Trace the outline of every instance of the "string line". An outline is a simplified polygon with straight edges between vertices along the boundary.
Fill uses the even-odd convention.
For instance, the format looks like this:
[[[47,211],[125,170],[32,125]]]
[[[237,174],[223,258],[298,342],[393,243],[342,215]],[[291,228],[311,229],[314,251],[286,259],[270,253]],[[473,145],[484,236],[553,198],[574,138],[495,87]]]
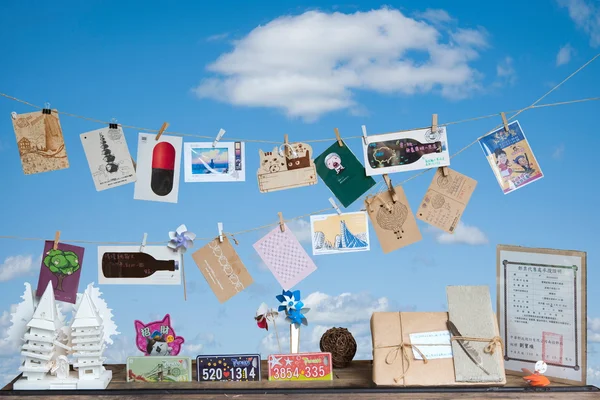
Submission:
[[[537,105],[536,103],[523,109],[505,111],[506,114],[515,113],[519,114],[525,110],[542,108],[587,102],[600,100],[600,96],[587,98]],[[481,116],[438,124],[439,127],[459,124],[497,117],[500,113],[496,113]],[[52,110],[52,112],[75,118],[106,125],[114,122],[105,121],[58,110]],[[162,134],[185,137],[191,137],[205,139],[213,141],[216,137],[203,135],[165,130]],[[237,141],[253,143],[280,144],[283,142],[257,139],[227,138],[231,141]],[[4,93],[0,92],[0,96],[16,102],[24,104],[37,109],[44,109],[42,107]],[[117,124],[124,128],[153,133],[157,133],[159,129],[141,127],[132,125],[122,124]],[[298,142],[308,143],[329,142],[337,140],[337,137],[329,138],[301,140],[294,140]],[[411,131],[414,130],[431,128],[429,126],[415,128],[398,130],[392,133]],[[340,137],[344,140],[355,139],[362,139],[362,135],[348,136]],[[573,76],[575,73],[555,87],[540,99],[541,100]],[[386,133],[377,133],[381,135]]]
[[[575,76],[600,56],[600,52],[560,82],[531,104],[531,105],[518,110],[507,112],[515,114],[506,119],[509,121],[515,118],[523,112],[528,110],[545,107],[556,106],[599,100],[600,97],[597,97],[539,105],[537,104],[565,83]],[[137,245],[142,242],[126,242],[110,241],[106,242],[79,240],[64,240],[64,242],[75,243],[106,245],[112,245],[116,244],[127,245]],[[450,156],[451,159],[457,156],[475,144],[481,139],[503,126],[503,124],[501,124],[479,137]],[[281,222],[276,222],[228,234],[233,236],[240,235],[276,226]],[[444,124],[438,124],[438,126],[444,126],[493,117],[497,117],[500,114],[492,114],[485,116],[477,117],[459,121],[451,122]],[[301,219],[335,209],[334,206],[318,211],[284,220],[286,222]],[[28,241],[45,241],[49,239],[35,238],[29,238],[4,235],[0,239],[8,239]],[[110,124],[108,122],[59,111],[58,113],[72,117],[105,124]],[[26,101],[5,94],[0,92],[0,96],[7,98],[38,109],[42,108]],[[422,170],[401,182],[400,186],[422,175],[435,168],[431,168]],[[202,138],[215,139],[211,137],[164,131],[165,134],[184,136],[193,136]],[[229,140],[250,142],[273,143],[277,144],[281,142],[255,140],[237,139],[230,138]],[[158,132],[156,129],[149,129],[126,125],[120,125],[126,128]],[[379,190],[379,192],[387,190],[386,186],[382,191],[380,187],[385,186],[381,180],[371,191]],[[159,242],[147,242],[146,245],[159,245],[167,243],[169,241],[163,241]],[[337,140],[335,139],[322,139],[303,141],[304,142],[317,142],[331,140]],[[210,241],[215,238],[196,238],[196,240],[203,241]],[[362,136],[352,136],[345,139],[362,138]]]

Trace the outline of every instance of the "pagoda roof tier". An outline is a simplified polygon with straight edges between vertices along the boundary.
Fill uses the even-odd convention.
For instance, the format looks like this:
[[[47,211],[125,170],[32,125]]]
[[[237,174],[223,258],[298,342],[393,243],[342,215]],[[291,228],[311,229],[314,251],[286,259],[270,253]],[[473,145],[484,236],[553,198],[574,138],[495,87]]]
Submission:
[[[51,360],[54,355],[54,351],[49,352],[51,353],[45,354],[40,354],[28,351],[21,351],[21,355],[25,357],[30,357],[28,358],[43,360],[47,361]]]
[[[47,372],[50,370],[50,366],[20,366],[19,369],[19,371],[24,372]]]
[[[72,328],[98,327],[102,326],[102,320],[99,315],[97,310],[89,296],[87,292],[84,292],[83,299],[82,297],[81,303],[74,317],[71,327]]]
[[[100,330],[86,331],[82,332],[72,331],[71,336],[76,337],[96,336],[103,336],[103,331],[102,329],[98,329]]]
[[[77,351],[92,351],[103,350],[105,346],[103,345],[98,344],[96,345],[91,345],[83,347],[78,345],[75,345],[71,347],[72,350]]]
[[[52,343],[53,342],[55,338],[47,336],[39,336],[28,333],[26,333],[23,337],[24,340],[29,341],[36,341],[48,343]]]
[[[34,345],[34,344],[30,342],[21,346],[21,349],[25,350],[29,350],[38,351],[43,353],[52,351],[54,347],[50,346],[47,346],[43,347],[39,345]]]
[[[103,351],[101,350],[97,351],[95,351],[83,352],[79,351],[73,354],[73,357],[78,358],[97,357],[103,356],[102,355]]]
[[[72,341],[73,344],[84,343],[93,343],[100,342],[103,340],[102,336],[89,336],[85,337],[81,337],[73,338]]]
[[[85,363],[78,363],[80,362],[73,363],[73,367],[81,368],[81,367],[85,368],[87,367],[98,366],[102,366],[104,361],[105,361],[105,358],[101,358],[101,359]]]

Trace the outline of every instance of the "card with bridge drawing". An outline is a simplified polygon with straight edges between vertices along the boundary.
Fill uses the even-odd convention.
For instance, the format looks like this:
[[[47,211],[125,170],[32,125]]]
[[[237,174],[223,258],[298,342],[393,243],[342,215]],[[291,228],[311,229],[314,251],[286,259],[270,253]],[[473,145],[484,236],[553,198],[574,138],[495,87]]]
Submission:
[[[417,218],[449,233],[454,233],[457,226],[477,184],[475,180],[448,168],[446,177],[443,173],[441,168],[438,168],[428,189],[417,211]]]
[[[292,143],[288,146],[276,147],[271,151],[266,153],[259,149],[260,163],[257,175],[259,187],[259,191],[263,193],[317,184],[317,172],[313,159],[310,157],[314,154],[310,145],[303,143]]]
[[[185,182],[241,182],[245,181],[245,144],[242,142],[217,142],[214,148],[212,142],[197,142],[195,143],[184,143],[184,156]]]
[[[224,236],[222,243],[218,237],[214,239],[205,246],[192,254],[192,257],[212,290],[216,296],[220,303],[224,303],[253,283],[253,280],[231,243],[228,237]]]
[[[332,254],[336,254],[361,251],[369,251],[370,247],[368,221],[367,214],[362,211],[357,212],[338,214],[316,215],[310,216],[313,255]]]
[[[104,128],[84,133],[79,136],[81,140],[97,192],[98,191],[116,187],[136,181],[136,174],[133,163],[122,128],[119,125],[116,129]]]
[[[368,196],[365,202],[365,206],[381,246],[383,252],[388,253],[398,249],[420,241],[422,237],[402,186],[400,184],[394,188],[396,196],[396,202],[388,190],[375,196]]]

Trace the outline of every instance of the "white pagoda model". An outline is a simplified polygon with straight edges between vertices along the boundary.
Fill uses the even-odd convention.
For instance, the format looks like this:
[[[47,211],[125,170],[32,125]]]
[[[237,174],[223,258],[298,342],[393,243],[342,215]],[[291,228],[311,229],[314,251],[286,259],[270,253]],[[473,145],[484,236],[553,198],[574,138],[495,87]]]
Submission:
[[[13,384],[13,390],[84,389],[105,389],[112,378],[112,371],[104,369],[103,363],[106,359],[103,355],[106,343],[112,343],[110,336],[118,333],[112,318],[111,310],[107,308],[106,303],[101,299],[99,290],[90,284],[83,294],[78,294],[73,317],[69,327],[64,324],[65,319],[55,301],[54,291],[51,281],[38,302],[32,294],[30,285],[26,284],[24,300],[18,307],[12,317],[13,324],[9,330],[9,335],[15,336],[17,332],[23,332],[22,337],[23,342],[21,354],[24,361],[19,369],[23,376]],[[73,367],[76,371],[70,371],[68,353],[74,360]],[[23,326],[18,325],[24,322]]]
[[[18,369],[23,372],[23,377],[30,381],[38,381],[43,380],[51,368],[55,353],[55,341],[57,337],[57,327],[55,323],[57,312],[52,284],[50,281],[47,287],[41,298],[32,318],[27,325],[27,332],[23,337],[25,343],[22,347],[21,355],[24,357],[24,364]]]

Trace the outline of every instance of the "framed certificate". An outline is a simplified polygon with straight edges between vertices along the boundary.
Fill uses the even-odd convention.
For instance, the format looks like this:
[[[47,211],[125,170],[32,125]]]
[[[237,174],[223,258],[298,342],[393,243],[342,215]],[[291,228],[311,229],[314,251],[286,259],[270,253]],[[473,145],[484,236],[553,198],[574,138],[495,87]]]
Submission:
[[[522,367],[533,371],[536,361],[543,360],[549,365],[545,375],[552,381],[572,384],[585,385],[587,368],[586,361],[587,324],[586,293],[586,252],[498,245],[497,249],[498,311],[499,326],[504,345],[503,351],[506,372],[523,375]]]

